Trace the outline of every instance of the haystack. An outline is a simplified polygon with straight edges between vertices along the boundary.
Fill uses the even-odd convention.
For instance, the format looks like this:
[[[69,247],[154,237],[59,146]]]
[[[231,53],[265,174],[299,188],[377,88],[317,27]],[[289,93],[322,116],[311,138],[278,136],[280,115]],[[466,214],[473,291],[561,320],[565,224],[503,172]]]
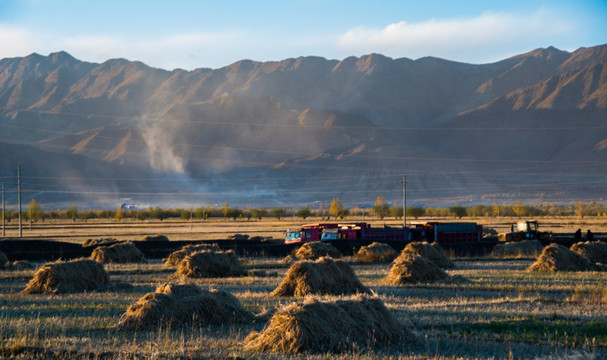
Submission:
[[[579,254],[584,256],[589,259],[593,263],[600,263],[607,264],[607,243],[602,242],[599,241],[576,243],[571,246],[571,250]]]
[[[305,260],[315,260],[319,258],[328,256],[336,259],[342,257],[342,254],[334,246],[330,244],[317,241],[318,242],[306,242],[296,251],[295,255],[298,259]]]
[[[215,244],[202,244],[198,245],[188,245],[170,254],[165,263],[166,266],[174,266],[179,264],[186,256],[198,251],[208,250],[213,251],[218,251],[221,249]]]
[[[419,255],[431,261],[438,266],[445,269],[448,268],[455,268],[454,264],[447,256],[443,250],[438,243],[416,242],[412,242],[407,245],[403,250],[403,252]]]
[[[120,242],[120,241],[114,238],[97,238],[95,239],[87,239],[82,245],[83,248],[89,248],[99,246],[107,246],[115,244]]]
[[[416,283],[434,281],[448,278],[448,274],[434,263],[428,259],[418,255],[403,251],[394,261],[389,274],[384,280],[385,283],[395,285]]]
[[[288,270],[284,278],[277,288],[270,294],[274,296],[303,296],[312,294],[346,295],[360,293],[371,293],[370,289],[362,284],[355,274],[352,268],[345,262],[339,260],[335,261],[328,257],[323,257],[314,262],[310,261],[299,261],[292,265]]]
[[[141,240],[144,241],[149,241],[164,242],[168,242],[169,240],[167,236],[163,235],[147,235]]]
[[[179,264],[177,271],[174,275],[196,278],[222,277],[241,276],[247,274],[235,253],[231,250],[226,252],[221,251],[219,252],[204,250],[187,255]]]
[[[212,289],[206,290],[191,284],[179,284],[169,283],[158,287],[156,291],[145,295],[127,309],[126,313],[122,315],[116,327],[120,329],[157,329],[159,325],[166,326],[171,328],[195,325],[199,326],[218,325],[233,323],[251,323],[255,318],[253,314],[244,308],[236,297],[226,292]]]
[[[350,299],[322,302],[315,299],[306,300],[303,305],[292,304],[277,311],[261,334],[253,330],[245,339],[245,349],[252,351],[286,353],[290,354],[311,353],[341,352],[354,350],[358,351],[378,347],[384,348],[391,345],[415,342],[417,338],[406,326],[393,316],[380,299],[366,296],[358,296]]]
[[[543,247],[540,241],[536,240],[523,240],[525,241],[500,243],[496,245],[493,249],[491,253],[492,256],[500,258],[509,257],[537,257],[542,251]]]
[[[361,247],[355,256],[356,261],[364,263],[372,263],[377,262],[392,261],[397,256],[397,252],[389,245],[375,242],[369,245]]]
[[[98,290],[108,286],[110,282],[109,276],[102,264],[96,261],[88,259],[80,259],[65,262],[59,261],[45,264],[35,273],[34,277],[26,286],[22,293],[27,294],[54,293],[73,293]]]
[[[10,266],[11,269],[18,270],[26,270],[33,269],[34,267],[29,261],[25,260],[16,260],[18,261],[14,261]]]
[[[116,244],[109,246],[101,246],[94,249],[91,255],[91,258],[103,263],[127,263],[140,262],[144,260],[144,254],[132,243],[125,243],[123,244]]]
[[[530,266],[526,271],[541,271],[545,272],[566,271],[575,271],[596,270],[599,268],[593,264],[585,257],[575,252],[568,249],[567,247],[553,243],[552,245],[546,246],[535,263]]]
[[[10,262],[7,256],[2,252],[0,252],[0,269],[6,269],[10,267]]]

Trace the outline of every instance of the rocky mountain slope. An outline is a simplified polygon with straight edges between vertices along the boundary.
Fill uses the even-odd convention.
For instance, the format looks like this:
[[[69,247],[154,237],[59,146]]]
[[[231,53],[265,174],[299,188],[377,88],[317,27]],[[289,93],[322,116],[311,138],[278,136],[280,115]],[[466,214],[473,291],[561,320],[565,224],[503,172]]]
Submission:
[[[243,206],[313,206],[337,196],[347,205],[370,203],[379,195],[398,202],[402,197],[402,174],[406,174],[409,204],[446,204],[515,201],[569,202],[579,199],[600,201],[603,195],[607,161],[607,45],[566,52],[554,48],[540,49],[490,64],[472,65],[435,58],[393,59],[377,54],[338,61],[315,57],[303,57],[275,62],[240,61],[224,68],[168,71],[121,59],[112,59],[101,64],[82,62],[63,52],[0,60],[0,147],[2,155],[0,175],[9,188],[14,187],[16,166],[23,168],[25,197],[35,197],[38,202],[62,205],[73,202],[112,207],[123,200],[164,205],[200,205],[226,201]]]

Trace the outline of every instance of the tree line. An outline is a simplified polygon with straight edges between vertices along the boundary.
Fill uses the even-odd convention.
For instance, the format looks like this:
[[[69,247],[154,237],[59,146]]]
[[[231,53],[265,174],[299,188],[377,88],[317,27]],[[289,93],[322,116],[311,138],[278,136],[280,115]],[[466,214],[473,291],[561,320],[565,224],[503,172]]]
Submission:
[[[186,220],[205,220],[211,218],[218,218],[238,220],[260,220],[264,218],[275,218],[279,220],[285,217],[298,217],[304,220],[309,217],[318,217],[329,220],[343,219],[349,217],[359,218],[365,216],[373,217],[381,219],[390,218],[403,219],[403,208],[392,205],[379,195],[370,209],[363,206],[349,208],[343,205],[339,198],[334,198],[326,207],[321,204],[316,208],[311,208],[306,206],[296,209],[282,207],[270,208],[238,208],[229,206],[227,202],[220,206],[205,206],[193,208],[169,208],[151,207],[144,209],[124,209],[119,207],[115,210],[101,209],[79,209],[74,205],[68,209],[44,210],[41,205],[33,198],[27,208],[22,213],[22,219],[33,222],[44,221],[48,219],[67,219],[85,221],[92,219],[138,219],[143,220],[154,219],[159,220],[180,218]],[[499,204],[494,201],[492,205],[485,205],[438,207],[408,206],[405,213],[409,219],[416,219],[422,217],[452,217],[456,218],[469,217],[533,217],[552,216],[607,217],[607,206],[595,202],[585,203],[581,201],[566,205],[550,204],[530,205],[517,201],[512,204]],[[8,208],[5,212],[5,218],[8,222],[18,218],[18,211]]]

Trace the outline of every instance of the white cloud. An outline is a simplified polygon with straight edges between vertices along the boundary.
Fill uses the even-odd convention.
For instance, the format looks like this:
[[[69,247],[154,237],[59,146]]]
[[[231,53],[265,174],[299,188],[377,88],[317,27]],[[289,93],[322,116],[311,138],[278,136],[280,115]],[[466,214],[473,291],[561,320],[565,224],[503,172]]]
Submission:
[[[338,39],[337,46],[341,51],[352,54],[362,54],[377,52],[390,56],[416,58],[431,55],[451,59],[482,58],[482,52],[487,52],[489,56],[502,56],[500,48],[516,46],[524,51],[531,50],[528,46],[540,46],[557,45],[550,43],[542,43],[542,41],[550,42],[572,30],[574,26],[573,20],[566,20],[551,12],[542,9],[532,14],[524,15],[505,13],[486,13],[474,18],[436,19],[415,23],[400,22],[391,24],[383,28],[357,27],[346,32]]]

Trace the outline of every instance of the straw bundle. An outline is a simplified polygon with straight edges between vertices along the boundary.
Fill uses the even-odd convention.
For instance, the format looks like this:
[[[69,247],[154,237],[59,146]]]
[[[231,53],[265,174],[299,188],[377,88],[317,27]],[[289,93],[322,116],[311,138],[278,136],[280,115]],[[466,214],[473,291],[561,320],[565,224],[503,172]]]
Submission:
[[[416,242],[412,242],[406,246],[403,250],[403,252],[419,255],[431,261],[438,266],[445,269],[449,268],[455,268],[454,264],[447,256],[443,250],[438,243]]]
[[[151,241],[164,242],[168,242],[169,240],[167,236],[163,235],[147,235],[141,240],[144,241]]]
[[[64,262],[60,261],[45,264],[35,273],[34,277],[26,286],[22,293],[27,294],[54,293],[73,293],[97,290],[106,287],[110,284],[109,276],[101,263],[88,259],[82,259]]]
[[[188,245],[170,254],[165,263],[166,266],[174,266],[179,264],[186,256],[191,254],[195,252],[206,250],[213,251],[220,251],[220,248],[215,244],[201,244],[199,245]]]
[[[94,249],[91,255],[91,259],[104,263],[127,263],[140,262],[144,260],[144,254],[132,243],[121,243],[108,246],[100,246]]]
[[[364,263],[369,263],[391,261],[397,256],[396,252],[390,245],[381,243],[375,242],[369,245],[361,247],[355,256],[356,261]]]
[[[7,256],[2,252],[0,252],[0,269],[5,269],[9,268],[10,264],[10,262]]]
[[[342,257],[342,255],[332,244],[317,241],[315,242],[306,242],[296,251],[295,255],[298,259],[305,260],[315,260],[319,258],[328,256],[336,259]]]
[[[179,264],[177,271],[175,275],[196,278],[221,277],[241,276],[246,274],[244,269],[235,253],[231,250],[226,252],[218,252],[203,250],[187,255]]]
[[[87,239],[82,245],[83,248],[87,248],[99,246],[107,246],[115,244],[119,242],[121,242],[120,241],[114,238],[98,238],[94,239]]]
[[[343,295],[362,293],[371,293],[370,289],[362,284],[355,274],[352,268],[345,262],[325,257],[314,262],[310,261],[300,261],[292,265],[288,270],[284,278],[277,288],[270,294],[274,296],[304,296],[310,294],[320,294]]]
[[[279,310],[271,319],[269,323],[261,333],[254,331],[245,338],[245,349],[254,351],[298,354],[306,352],[313,353],[340,352],[355,350],[364,350],[415,341],[416,337],[405,325],[395,318],[385,306],[382,301],[374,297],[358,296],[350,299],[327,302],[321,302],[315,299],[307,300],[303,305],[293,304]]]
[[[421,256],[403,251],[394,261],[389,274],[384,280],[386,283],[395,285],[415,283],[426,282],[449,278],[446,272],[431,261]]]
[[[552,244],[545,247],[536,262],[529,267],[526,271],[541,271],[545,272],[566,271],[574,271],[597,270],[598,268],[594,265],[585,257],[571,250],[564,246],[556,244]]]
[[[593,263],[600,263],[607,264],[607,243],[602,242],[599,241],[576,243],[571,246],[571,250],[579,254],[584,256],[589,259]]]

